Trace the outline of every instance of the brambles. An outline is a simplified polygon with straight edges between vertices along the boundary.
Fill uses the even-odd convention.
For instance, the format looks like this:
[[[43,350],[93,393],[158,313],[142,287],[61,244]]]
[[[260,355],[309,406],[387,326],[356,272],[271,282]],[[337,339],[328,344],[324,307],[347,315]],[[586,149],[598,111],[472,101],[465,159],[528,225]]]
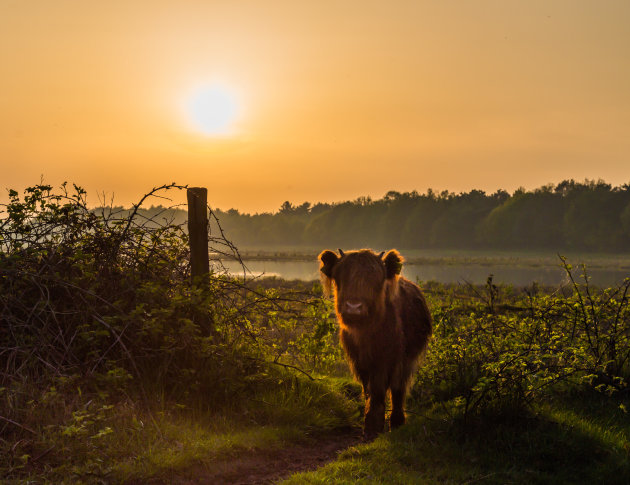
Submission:
[[[176,403],[202,411],[238,406],[241,397],[266,385],[270,367],[276,364],[317,368],[331,360],[327,356],[328,312],[310,291],[263,287],[255,280],[245,280],[215,269],[204,287],[190,285],[188,237],[181,225],[164,218],[164,209],[143,209],[142,204],[148,199],[182,187],[172,184],[155,188],[130,210],[88,207],[85,191],[76,186],[56,192],[50,186],[42,184],[26,189],[23,197],[11,190],[9,203],[0,208],[0,431],[3,438],[0,448],[11,470],[19,474],[19,456],[37,456],[44,442],[82,437],[94,444],[105,441],[111,427],[97,409],[122,401],[141,402],[150,414],[155,404]],[[208,235],[214,252],[239,256],[231,243],[221,233]],[[305,342],[304,336],[315,330],[318,336],[313,342]]]
[[[516,408],[536,402],[549,391],[588,384],[605,393],[627,392],[630,373],[630,310],[628,306],[629,278],[617,288],[599,290],[589,286],[587,273],[583,272],[583,283],[578,283],[565,259],[561,258],[571,284],[558,290],[545,292],[534,286],[521,292],[508,292],[508,288],[494,286],[491,276],[482,293],[473,287],[449,289],[442,288],[426,290],[432,306],[435,323],[434,336],[425,365],[420,369],[413,393],[418,403],[453,400],[466,415],[491,408]]]

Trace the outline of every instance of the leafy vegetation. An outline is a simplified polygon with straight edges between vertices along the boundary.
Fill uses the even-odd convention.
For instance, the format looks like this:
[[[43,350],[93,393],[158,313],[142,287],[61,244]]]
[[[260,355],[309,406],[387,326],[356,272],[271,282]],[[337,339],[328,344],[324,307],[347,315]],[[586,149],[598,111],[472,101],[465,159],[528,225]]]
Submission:
[[[282,484],[311,483],[474,483],[598,483],[625,484],[630,474],[630,422],[628,418],[630,365],[630,311],[628,307],[629,280],[617,288],[598,290],[589,286],[587,274],[582,278],[575,278],[569,287],[558,289],[497,287],[489,277],[485,287],[426,284],[425,289],[435,320],[433,342],[413,386],[408,411],[411,419],[407,425],[368,444],[348,449],[334,462],[313,472],[296,474]],[[573,269],[563,260],[566,271],[573,277]]]
[[[630,246],[630,186],[613,187],[602,181],[586,181],[581,183],[571,180],[529,191],[520,189],[511,194],[501,190],[491,194],[476,190],[457,194],[446,191],[438,193],[430,190],[425,193],[389,191],[381,200],[361,197],[353,201],[330,204],[323,203],[294,205],[287,201],[273,214],[242,214],[234,209],[226,211],[215,210],[223,226],[237,245],[252,247],[267,245],[272,246],[305,245],[313,247],[368,247],[410,249],[443,248],[476,249],[537,249],[593,251],[627,251]]]
[[[481,483],[488,484],[545,484],[590,483],[626,484],[630,471],[630,426],[627,416],[619,408],[619,404],[629,405],[629,399],[582,393],[565,399],[558,398],[538,407],[536,413],[529,411],[510,416],[491,414],[483,414],[465,424],[457,410],[447,405],[433,407],[419,416],[413,416],[407,425],[368,444],[347,449],[333,462],[313,472],[295,474],[281,484],[352,484],[356,483],[439,484]]]
[[[20,195],[12,190],[0,221],[0,476],[6,480],[139,483],[160,480],[253,450],[276,449],[322,431],[357,425],[362,411],[359,386],[351,382],[338,345],[331,303],[322,298],[320,284],[237,278],[224,271],[213,272],[204,284],[190,282],[187,233],[166,209],[143,209],[144,202],[180,187],[169,185],[154,189],[131,209],[89,209],[83,189],[63,186],[60,192],[40,183]],[[559,288],[497,286],[490,277],[485,286],[423,285],[434,317],[434,336],[423,365],[419,368],[408,404],[410,424],[369,444],[347,450],[339,461],[313,474],[299,475],[292,482],[416,482],[559,483],[602,480],[612,484],[629,475],[630,431],[628,420],[630,365],[630,279],[615,288],[598,289],[590,286],[585,267],[577,270],[561,260],[572,284]],[[215,218],[209,235],[214,251],[239,258],[235,247],[223,235]],[[392,232],[407,227],[392,220]]]
[[[430,291],[434,318],[434,339],[425,365],[420,368],[414,390],[419,399],[440,402],[452,400],[463,408],[464,415],[491,408],[519,408],[541,400],[548,391],[563,387],[579,387],[584,382],[607,394],[627,392],[630,373],[630,309],[628,303],[630,278],[617,288],[595,290],[588,283],[588,276],[583,267],[583,283],[574,278],[571,266],[561,259],[573,285],[553,291],[544,291],[536,286],[518,291],[508,287],[497,287],[490,276],[482,292],[471,286],[467,293],[439,290],[437,302],[435,290]]]
[[[23,197],[13,190],[0,223],[0,430],[1,471],[8,478],[40,473],[62,476],[69,472],[77,478],[110,474],[122,456],[112,450],[113,443],[129,440],[142,453],[141,439],[160,437],[164,450],[170,441],[165,431],[179,415],[206,416],[247,416],[250,423],[321,430],[351,422],[356,411],[339,390],[325,389],[308,373],[325,370],[340,353],[331,343],[332,325],[327,304],[313,295],[310,287],[265,287],[256,281],[240,280],[224,272],[212,274],[203,285],[190,283],[187,236],[181,226],[160,218],[160,214],[144,216],[139,208],[146,199],[180,187],[170,185],[152,190],[132,210],[88,209],[85,192],[77,186],[55,193],[50,186],[40,185],[26,189]],[[227,239],[211,236],[215,250],[237,254]],[[119,447],[130,454],[133,447]],[[308,372],[294,371],[307,366]]]
[[[246,214],[235,209],[223,210],[214,207],[213,231],[225,230],[237,247],[257,248],[300,247],[362,247],[412,249],[432,249],[539,250],[593,252],[627,252],[630,245],[630,184],[614,187],[600,180],[579,182],[566,180],[556,185],[551,184],[529,191],[522,188],[510,194],[502,189],[490,195],[478,190],[458,194],[446,191],[436,192],[430,189],[426,193],[390,191],[379,200],[361,196],[355,200],[336,203],[304,203],[295,205],[286,200],[275,213]],[[185,209],[167,209],[159,205],[137,210],[143,217],[150,218],[166,214],[176,222],[183,223],[187,218]],[[120,214],[126,211],[117,206],[116,211]]]

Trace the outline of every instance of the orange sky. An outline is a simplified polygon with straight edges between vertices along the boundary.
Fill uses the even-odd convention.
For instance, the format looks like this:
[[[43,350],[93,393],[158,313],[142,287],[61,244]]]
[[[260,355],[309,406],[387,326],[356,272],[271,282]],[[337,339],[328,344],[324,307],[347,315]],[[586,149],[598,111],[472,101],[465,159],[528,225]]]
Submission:
[[[379,198],[389,190],[450,190],[531,188],[569,178],[602,178],[615,185],[630,183],[630,4],[627,0],[455,1],[284,0],[224,1],[148,0],[95,2],[82,0],[0,0],[0,201],[6,201],[6,187],[20,189],[43,180],[56,185],[67,179],[87,188],[95,205],[97,192],[114,193],[116,203],[130,204],[152,187],[170,182],[208,187],[211,206],[249,211],[276,210],[282,202],[347,200],[364,194]],[[207,137],[192,127],[184,112],[185,98],[197,86],[218,81],[236,93],[242,109],[231,136]]]

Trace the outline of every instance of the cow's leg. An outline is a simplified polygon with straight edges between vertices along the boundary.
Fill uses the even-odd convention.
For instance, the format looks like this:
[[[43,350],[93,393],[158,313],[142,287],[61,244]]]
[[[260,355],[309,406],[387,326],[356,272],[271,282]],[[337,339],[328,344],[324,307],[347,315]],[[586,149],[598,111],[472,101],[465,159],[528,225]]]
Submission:
[[[390,418],[390,426],[392,430],[404,424],[405,423],[404,404],[405,399],[406,391],[405,387],[392,387],[391,391],[392,411]]]
[[[369,440],[374,439],[378,434],[383,432],[385,420],[385,408],[386,386],[379,380],[375,379],[371,379],[369,383],[368,389],[364,427],[364,437]]]
[[[407,362],[402,362],[396,369],[392,376],[390,387],[391,391],[391,395],[392,411],[390,417],[390,429],[394,429],[404,424],[405,422],[404,406],[408,381],[411,373],[411,369]]]

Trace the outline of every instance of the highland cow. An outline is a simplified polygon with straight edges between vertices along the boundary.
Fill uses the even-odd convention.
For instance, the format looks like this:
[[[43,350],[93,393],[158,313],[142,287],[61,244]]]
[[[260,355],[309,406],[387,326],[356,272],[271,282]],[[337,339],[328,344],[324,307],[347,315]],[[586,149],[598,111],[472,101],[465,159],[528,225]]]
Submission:
[[[391,393],[392,410],[389,425],[393,429],[405,423],[404,404],[409,383],[420,356],[425,350],[432,331],[432,320],[424,297],[419,287],[400,275],[403,259],[396,250],[390,250],[383,258],[384,252],[379,255],[368,249],[335,253],[327,249],[319,255],[321,276],[324,289],[327,294],[334,288],[336,312],[340,327],[340,340],[348,359],[352,372],[362,385],[366,404],[364,423],[364,437],[371,440],[384,429],[385,417],[385,401],[388,389]]]

